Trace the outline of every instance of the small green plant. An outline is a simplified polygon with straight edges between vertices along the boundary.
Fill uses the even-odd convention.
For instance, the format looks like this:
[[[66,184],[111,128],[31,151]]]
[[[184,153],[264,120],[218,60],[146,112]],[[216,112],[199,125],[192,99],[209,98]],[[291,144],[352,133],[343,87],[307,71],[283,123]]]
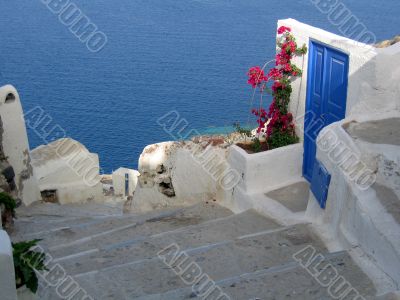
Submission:
[[[6,229],[11,227],[13,223],[13,218],[15,218],[15,214],[16,202],[11,196],[6,193],[2,192],[0,192],[0,204],[3,204],[5,209],[1,213],[1,217],[2,227]]]
[[[15,214],[16,202],[11,196],[6,193],[2,192],[0,192],[0,204],[4,204],[5,208],[6,209],[11,211]]]
[[[262,150],[262,146],[260,140],[258,138],[254,138],[253,141],[253,143],[251,145],[252,151],[256,153],[260,152]]]
[[[36,293],[38,286],[38,279],[35,271],[42,271],[47,270],[44,262],[45,260],[45,253],[39,252],[32,250],[32,247],[36,246],[40,240],[36,239],[34,240],[21,242],[12,244],[13,248],[13,255],[15,272],[16,288],[26,285],[26,287],[34,293]]]
[[[252,135],[251,130],[247,129],[244,128],[239,125],[241,124],[237,122],[233,124],[233,126],[235,129],[235,131],[239,133],[248,137],[250,137]]]
[[[269,137],[267,141],[270,149],[273,149],[293,144],[300,142],[298,136],[289,132],[282,132],[278,130],[275,130]]]

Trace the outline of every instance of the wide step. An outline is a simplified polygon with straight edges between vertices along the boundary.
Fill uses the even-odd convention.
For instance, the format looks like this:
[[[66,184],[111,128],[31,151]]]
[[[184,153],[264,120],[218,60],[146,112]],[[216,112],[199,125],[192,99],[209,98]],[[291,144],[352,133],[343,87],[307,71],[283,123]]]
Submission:
[[[182,264],[189,264],[189,261],[197,263],[203,272],[217,281],[247,273],[251,273],[284,264],[288,261],[293,260],[292,255],[311,244],[322,253],[327,251],[315,235],[310,234],[306,224],[297,227],[283,228],[246,236],[239,237],[235,240],[198,248],[185,250],[186,254],[190,257],[188,261]],[[100,291],[96,287],[114,286],[120,284],[121,294],[125,294],[130,299],[157,293],[165,293],[172,289],[185,288],[185,284],[174,271],[165,264],[160,257],[155,257],[148,260],[136,261],[91,273],[79,275],[76,280],[86,287],[100,299],[106,299],[111,295],[115,295],[115,290],[104,288]],[[176,267],[183,261],[179,261],[172,265]]]
[[[347,289],[341,290],[336,290],[337,285],[331,284],[327,286],[321,285],[316,278],[310,274],[307,270],[292,260],[287,264],[254,272],[228,278],[214,282],[219,287],[233,300],[252,299],[268,300],[266,299],[284,300],[288,299],[305,300],[320,300],[343,299],[347,300],[356,299],[366,299],[371,300],[376,299],[375,294],[376,292],[371,281],[357,266],[346,252],[327,254],[323,266],[331,264],[342,278],[348,282]],[[147,300],[169,300],[200,299],[193,291],[192,287],[187,287],[170,291],[165,293],[149,295],[134,299]],[[205,292],[197,286],[195,290],[201,292]],[[365,298],[357,298],[357,294]],[[320,267],[317,271],[321,271]]]
[[[109,233],[113,233],[114,237],[116,232],[122,231],[138,227],[145,223],[149,224],[158,220],[162,221],[172,228],[182,227],[191,224],[196,224],[217,218],[228,216],[232,214],[229,210],[216,205],[199,204],[192,207],[153,212],[141,215],[128,215],[113,217],[90,217],[73,218],[68,215],[68,209],[66,216],[62,216],[62,211],[57,215],[39,215],[29,218],[25,217],[17,221],[16,225],[18,229],[13,236],[25,239],[30,239],[37,238],[42,239],[41,245],[49,249],[56,248],[61,248],[70,244],[74,246],[69,249],[66,249],[66,253],[85,251],[94,248],[93,243],[89,244],[88,241],[96,241],[100,244],[104,244],[102,238]],[[125,237],[126,232],[119,236]],[[64,206],[58,206],[60,210]],[[140,228],[147,227],[142,225]],[[132,230],[131,233],[137,232]]]
[[[71,276],[88,295],[94,299],[140,299],[145,300],[168,299],[215,299],[214,295],[204,296],[198,284],[192,287],[178,272],[190,264],[197,266],[200,273],[210,279],[218,288],[220,293],[224,292],[231,299],[332,299],[329,287],[319,283],[295,258],[295,254],[310,248],[325,259],[323,263],[315,267],[319,273],[330,263],[341,277],[366,299],[375,299],[375,290],[371,281],[357,266],[346,252],[330,253],[308,224],[300,224],[284,227],[252,210],[235,215],[230,211],[213,203],[203,203],[191,207],[157,211],[141,215],[102,216],[83,213],[74,217],[68,209],[66,216],[52,206],[52,214],[43,214],[40,208],[36,208],[40,213],[37,218],[26,214],[19,220],[18,237],[32,237],[43,238],[41,244],[54,259],[52,263],[60,266],[67,276]],[[60,299],[55,289],[47,286],[41,281],[42,285],[39,289],[40,299]],[[33,232],[24,227],[30,224]],[[350,295],[341,299],[354,299]],[[172,253],[179,258],[174,260]]]
[[[248,211],[238,215],[234,215],[209,221],[198,225],[188,226],[171,231],[164,232],[146,237],[140,237],[117,244],[110,244],[104,238],[104,248],[95,251],[86,255],[60,258],[60,261],[70,275],[74,275],[102,269],[109,267],[152,258],[156,256],[158,252],[173,243],[178,244],[183,249],[188,249],[200,247],[233,240],[243,235],[275,229],[280,226],[269,219],[265,218],[254,211]]]

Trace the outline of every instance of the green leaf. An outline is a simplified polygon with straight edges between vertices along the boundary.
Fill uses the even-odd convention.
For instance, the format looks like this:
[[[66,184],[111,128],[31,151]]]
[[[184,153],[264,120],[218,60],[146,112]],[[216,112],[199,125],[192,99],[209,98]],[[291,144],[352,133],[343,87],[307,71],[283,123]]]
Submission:
[[[15,275],[17,287],[25,285],[34,293],[36,293],[38,286],[38,280],[37,275],[35,271],[47,270],[44,262],[46,257],[44,253],[38,251],[34,251],[33,247],[41,240],[36,239],[34,240],[21,242],[12,244],[13,248],[13,255],[14,261]]]
[[[38,279],[35,273],[35,276],[30,277],[29,281],[26,282],[26,287],[30,290],[35,294],[37,292],[38,286]]]

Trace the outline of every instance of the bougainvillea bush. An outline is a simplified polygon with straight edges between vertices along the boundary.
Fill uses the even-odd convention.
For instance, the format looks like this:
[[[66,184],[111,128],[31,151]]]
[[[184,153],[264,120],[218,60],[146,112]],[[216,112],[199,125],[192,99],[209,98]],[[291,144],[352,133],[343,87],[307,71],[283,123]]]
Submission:
[[[261,93],[261,100],[264,93],[270,93],[272,96],[272,102],[268,110],[262,108],[262,102],[259,108],[252,109],[252,112],[257,118],[258,127],[257,132],[259,136],[263,134],[266,138],[268,149],[272,149],[292,144],[297,143],[299,139],[296,134],[292,115],[288,110],[292,90],[291,83],[296,77],[301,77],[302,72],[297,66],[292,63],[294,56],[306,55],[307,49],[305,45],[299,48],[293,35],[290,28],[282,26],[278,30],[278,36],[277,43],[278,51],[275,58],[275,66],[266,74],[262,68],[258,66],[250,68],[248,72],[248,83],[255,89]]]

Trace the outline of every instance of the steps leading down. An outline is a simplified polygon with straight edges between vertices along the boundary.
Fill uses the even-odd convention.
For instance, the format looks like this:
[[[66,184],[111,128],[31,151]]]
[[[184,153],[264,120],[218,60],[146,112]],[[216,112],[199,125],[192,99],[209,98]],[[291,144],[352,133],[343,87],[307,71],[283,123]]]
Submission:
[[[62,216],[62,206],[58,213],[45,214],[42,210],[36,217],[34,211],[19,218],[13,238],[19,240],[41,238],[41,245],[49,256],[49,267],[51,271],[40,279],[39,299],[210,299],[364,299],[375,299],[375,290],[371,281],[357,266],[346,252],[329,253],[323,244],[307,224],[283,227],[251,210],[235,215],[228,210],[213,203],[189,207],[155,212],[143,215],[96,215]],[[314,258],[309,267],[303,267]]]

